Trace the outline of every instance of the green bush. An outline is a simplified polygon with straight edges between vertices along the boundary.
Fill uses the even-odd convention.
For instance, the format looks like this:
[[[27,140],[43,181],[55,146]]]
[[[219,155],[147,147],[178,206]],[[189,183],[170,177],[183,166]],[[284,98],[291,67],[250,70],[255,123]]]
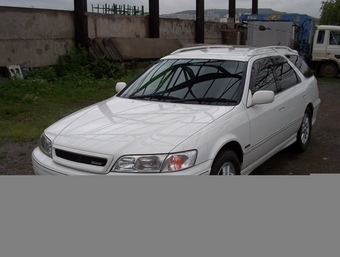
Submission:
[[[71,50],[67,51],[66,55],[60,57],[57,65],[54,67],[57,75],[59,78],[70,77],[70,75],[75,76],[85,77],[86,78],[90,76],[89,70],[90,64],[88,59],[88,55],[87,51],[83,48],[79,47],[73,47]]]
[[[55,68],[51,66],[45,66],[47,67],[43,67],[35,69],[31,71],[26,75],[25,74],[25,79],[32,80],[34,79],[44,81],[56,81],[58,77]]]
[[[90,65],[91,69],[91,72],[92,76],[96,79],[105,79],[109,78],[116,79],[124,75],[123,69],[115,63],[111,62],[104,57],[101,57],[97,59]]]
[[[87,51],[83,48],[79,47],[74,47],[64,55],[60,57],[58,62],[55,66],[51,66],[34,69],[25,76],[26,79],[37,80],[42,80],[50,82],[59,80],[60,81],[65,81],[74,82],[76,85],[80,81],[108,79],[118,79],[124,75],[124,71],[121,66],[109,60],[104,57],[100,57],[93,62],[90,62],[89,60]]]

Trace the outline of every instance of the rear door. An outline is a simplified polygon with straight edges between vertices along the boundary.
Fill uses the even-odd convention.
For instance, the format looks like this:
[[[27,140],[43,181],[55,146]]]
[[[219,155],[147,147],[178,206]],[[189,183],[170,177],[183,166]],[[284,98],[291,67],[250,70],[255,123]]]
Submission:
[[[301,124],[303,115],[307,104],[307,96],[309,81],[301,79],[291,64],[282,56],[278,56],[273,58],[274,65],[273,68],[276,78],[277,78],[278,88],[281,96],[284,97],[285,105],[285,117],[286,123],[285,128],[283,132],[285,139],[287,139],[294,135],[298,130]],[[293,55],[290,59],[294,59]]]

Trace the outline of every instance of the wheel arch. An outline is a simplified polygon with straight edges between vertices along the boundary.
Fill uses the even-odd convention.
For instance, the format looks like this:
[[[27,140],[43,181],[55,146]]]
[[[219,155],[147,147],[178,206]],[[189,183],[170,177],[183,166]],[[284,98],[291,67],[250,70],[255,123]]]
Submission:
[[[234,151],[237,156],[239,160],[240,166],[242,166],[243,160],[243,153],[241,145],[236,141],[231,141],[224,145],[219,151],[215,157],[215,158],[228,149]]]
[[[309,103],[306,108],[305,110],[307,109],[311,109],[310,110],[313,118],[314,112],[314,107],[312,103]]]
[[[315,109],[313,104],[311,103],[309,103],[306,108],[305,111],[308,109],[309,109],[311,113],[311,118],[310,116],[311,120],[311,131],[314,124],[315,120],[316,117],[314,115]]]

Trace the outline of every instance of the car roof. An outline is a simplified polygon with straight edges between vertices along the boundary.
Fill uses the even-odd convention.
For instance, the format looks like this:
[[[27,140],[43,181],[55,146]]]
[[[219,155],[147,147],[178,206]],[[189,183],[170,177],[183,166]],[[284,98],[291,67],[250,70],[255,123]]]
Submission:
[[[201,46],[189,47],[185,47],[177,50],[162,59],[214,59],[225,60],[246,61],[255,56],[263,55],[264,56],[282,55],[293,54],[298,54],[298,52],[288,47],[282,46],[273,46],[261,47],[245,46],[215,45],[199,45]]]

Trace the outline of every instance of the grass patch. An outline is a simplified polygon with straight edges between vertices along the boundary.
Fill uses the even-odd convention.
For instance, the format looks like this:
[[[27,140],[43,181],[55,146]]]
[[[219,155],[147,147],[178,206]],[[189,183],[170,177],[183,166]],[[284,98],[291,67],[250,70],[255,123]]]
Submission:
[[[78,52],[69,54],[68,58],[63,57],[61,62],[55,67],[48,67],[32,72],[23,80],[10,80],[0,83],[0,144],[6,141],[20,142],[37,140],[44,129],[58,120],[80,109],[92,104],[111,97],[116,94],[115,85],[118,81],[123,81],[130,82],[141,70],[132,70],[125,72],[110,62],[103,59],[93,63],[88,63],[83,60],[83,52],[77,57]],[[72,58],[75,58],[76,63],[72,62]],[[99,70],[107,71],[100,74]]]
[[[116,94],[115,89],[115,85],[118,80],[107,80],[105,81],[94,81],[76,85],[68,83],[60,83],[56,82],[42,83],[30,82],[38,85],[32,86],[28,86],[26,81],[17,82],[7,81],[0,84],[0,90],[2,93],[0,100],[0,137],[1,141],[8,140],[19,142],[37,139],[45,128],[61,118],[82,108],[110,97]],[[124,80],[131,80],[130,76],[121,79]]]

